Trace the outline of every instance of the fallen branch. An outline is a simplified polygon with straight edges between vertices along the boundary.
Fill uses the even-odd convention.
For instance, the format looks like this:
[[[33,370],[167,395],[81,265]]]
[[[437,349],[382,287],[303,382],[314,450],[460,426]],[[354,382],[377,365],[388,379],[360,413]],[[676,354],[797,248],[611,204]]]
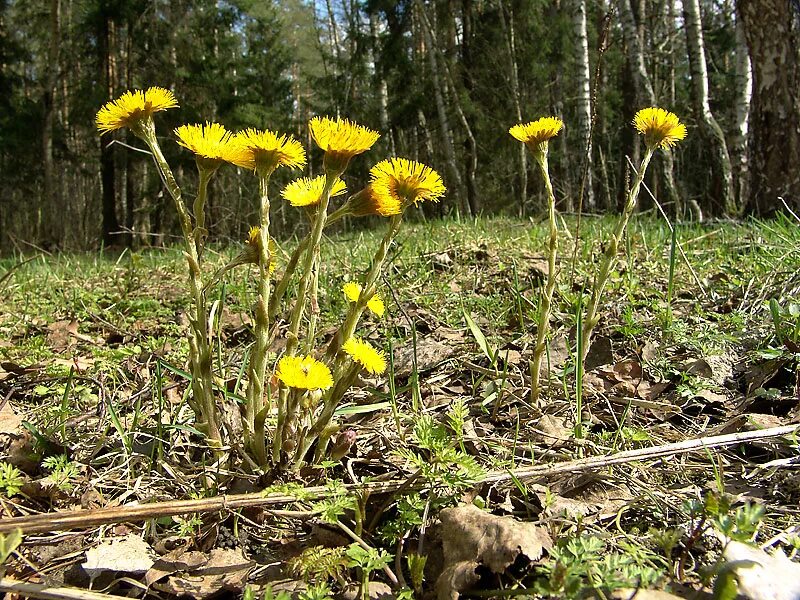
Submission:
[[[105,600],[117,598],[122,599],[128,597],[114,595],[75,588],[65,587],[53,587],[41,584],[28,583],[9,578],[2,578],[0,581],[0,592],[9,592],[18,594],[22,597],[35,598],[45,600]]]
[[[301,499],[298,495],[253,493],[234,495],[225,495],[202,499],[160,502],[140,505],[49,513],[0,520],[0,533],[9,532],[19,528],[24,534],[43,533],[85,528],[114,523],[139,521],[154,518],[187,514],[289,504],[303,500],[317,500],[325,497],[331,492],[324,486],[304,488]],[[585,458],[548,465],[536,466],[514,472],[491,472],[478,483],[496,483],[510,480],[514,477],[521,479],[540,479],[567,472],[594,470],[608,466],[745,443],[792,435],[798,432],[800,425],[796,424],[753,431],[692,439],[681,442],[621,452],[609,455]],[[349,491],[376,493],[396,492],[402,488],[413,490],[421,489],[425,482],[417,482],[409,487],[406,479],[393,481],[346,485]]]

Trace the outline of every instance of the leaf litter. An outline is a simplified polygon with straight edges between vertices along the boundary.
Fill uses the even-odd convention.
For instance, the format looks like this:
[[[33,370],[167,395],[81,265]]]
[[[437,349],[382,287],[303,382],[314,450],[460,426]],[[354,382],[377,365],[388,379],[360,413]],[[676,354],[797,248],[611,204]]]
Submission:
[[[402,302],[380,326],[393,332],[395,392],[383,380],[365,381],[354,395],[355,404],[378,405],[395,393],[400,409],[399,431],[388,407],[341,416],[341,425],[354,432],[354,443],[340,464],[306,471],[295,484],[315,485],[325,478],[355,483],[368,478],[411,480],[415,472],[395,454],[399,448],[413,448],[414,395],[421,394],[420,410],[446,425],[453,402],[466,402],[463,450],[489,471],[505,471],[709,435],[741,432],[798,421],[797,357],[776,343],[752,297],[726,305],[738,292],[735,278],[705,278],[710,297],[694,303],[690,276],[678,268],[682,291],[672,310],[673,325],[663,322],[664,269],[635,260],[616,275],[584,378],[585,440],[574,439],[573,387],[575,337],[570,292],[562,290],[553,324],[546,401],[537,407],[528,403],[528,368],[543,270],[526,228],[513,221],[497,221],[486,231],[459,230],[455,240],[410,237],[408,253],[397,256],[395,272],[387,280]],[[0,433],[0,460],[16,465],[30,481],[51,481],[48,488],[3,500],[2,517],[79,507],[124,506],[202,495],[205,449],[182,402],[189,388],[185,368],[183,280],[178,254],[160,256],[158,268],[138,274],[139,290],[113,291],[100,273],[80,283],[63,274],[63,288],[80,290],[84,308],[64,307],[51,316],[63,296],[53,296],[19,320],[26,282],[37,275],[22,268],[4,289],[0,335],[11,344],[0,344],[0,421],[13,431]],[[442,544],[445,562],[429,561],[424,590],[452,599],[478,585],[484,592],[517,582],[528,586],[564,566],[560,548],[579,534],[606,539],[611,557],[627,552],[659,566],[661,575],[654,587],[677,586],[670,566],[691,563],[713,565],[724,549],[714,540],[689,546],[692,523],[682,503],[722,491],[740,499],[756,499],[774,509],[759,539],[790,539],[797,516],[796,449],[784,443],[757,443],[721,451],[604,469],[597,473],[474,487],[460,497],[484,507],[423,508],[440,497],[433,486],[422,492],[418,517],[425,527],[447,526],[450,543]],[[225,593],[238,594],[250,583],[259,591],[280,580],[281,564],[315,541],[308,515],[312,505],[302,501],[289,511],[239,511],[153,520],[145,529],[132,522],[118,532],[122,540],[137,538],[115,563],[111,542],[100,540],[100,528],[88,528],[83,534],[90,550],[71,549],[58,559],[36,550],[59,538],[27,539],[22,549],[36,567],[62,571],[90,560],[121,577],[117,589],[132,591],[125,578],[165,595],[204,598]],[[250,340],[248,295],[229,294],[218,310],[220,341],[230,348],[243,348]],[[365,500],[368,521],[379,512],[378,526],[363,532],[368,542],[396,553],[398,547],[383,541],[381,529],[402,516],[404,495],[376,494]],[[40,465],[44,457],[62,454],[84,469],[70,490],[60,490]],[[275,482],[237,466],[222,492],[257,490]],[[240,395],[244,377],[235,361],[221,365],[226,392]],[[36,578],[28,565],[11,558],[11,573],[18,578]],[[697,570],[684,573],[683,580],[699,591],[708,579]],[[672,530],[679,539],[667,552],[660,548]],[[233,538],[226,533],[235,524],[250,535]],[[402,548],[399,571],[411,583]],[[159,304],[149,304],[148,276]],[[737,242],[720,228],[719,243]],[[296,593],[306,584],[285,584]],[[715,266],[697,264],[699,273]],[[640,545],[626,546],[631,535]],[[413,549],[414,534],[404,544]]]

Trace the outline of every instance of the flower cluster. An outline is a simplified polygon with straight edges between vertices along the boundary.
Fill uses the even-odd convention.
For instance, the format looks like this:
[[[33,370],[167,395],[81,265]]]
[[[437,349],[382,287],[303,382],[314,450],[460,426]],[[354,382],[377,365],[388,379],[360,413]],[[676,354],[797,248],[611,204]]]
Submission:
[[[277,168],[303,169],[307,162],[306,148],[291,135],[251,128],[233,133],[220,123],[184,124],[173,130],[177,143],[193,153],[200,176],[191,209],[185,204],[182,193],[156,138],[153,114],[179,106],[172,92],[160,87],[129,91],[104,105],[96,116],[97,127],[103,134],[127,127],[148,145],[161,176],[175,204],[183,234],[193,305],[189,336],[192,393],[188,401],[219,460],[227,444],[222,436],[229,424],[218,413],[219,400],[214,389],[214,361],[208,360],[214,351],[205,328],[210,319],[206,296],[208,288],[219,281],[224,272],[240,265],[256,264],[254,342],[248,358],[245,411],[242,420],[245,452],[260,466],[300,466],[316,443],[323,453],[335,425],[335,408],[361,371],[378,376],[386,370],[387,362],[384,353],[354,333],[365,310],[382,317],[386,309],[377,289],[388,248],[398,232],[405,209],[424,201],[437,201],[447,192],[440,175],[427,165],[398,156],[378,162],[371,169],[368,185],[351,196],[329,215],[331,200],[349,193],[341,177],[353,158],[368,151],[381,136],[378,132],[344,118],[314,117],[308,123],[310,135],[323,153],[323,175],[298,178],[284,187],[280,195],[292,207],[309,207],[310,230],[291,255],[281,276],[274,277],[277,246],[270,234],[269,181]],[[345,318],[325,353],[317,351],[318,279],[324,227],[342,217],[376,215],[389,218],[388,228],[361,283],[348,281],[342,289],[348,302]],[[203,246],[207,237],[205,205],[211,178],[225,162],[253,172],[258,176],[259,220],[249,231],[239,254],[207,279],[202,266]],[[300,275],[288,321],[285,350],[275,363],[270,353],[281,302],[297,280],[295,271]],[[338,441],[328,456],[339,456]]]

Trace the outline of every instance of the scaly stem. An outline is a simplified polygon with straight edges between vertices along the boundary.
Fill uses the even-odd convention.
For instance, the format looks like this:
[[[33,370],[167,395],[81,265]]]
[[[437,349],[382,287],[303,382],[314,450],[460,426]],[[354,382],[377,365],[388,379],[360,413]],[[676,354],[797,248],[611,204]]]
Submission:
[[[280,307],[280,303],[285,294],[292,276],[295,271],[300,258],[307,247],[310,239],[310,233],[298,244],[288,262],[280,281],[276,284],[275,289],[270,298],[268,316],[271,323],[274,321]]]
[[[556,218],[554,193],[549,175],[547,154],[543,153],[537,158],[548,195],[549,207],[549,235],[548,258],[548,275],[538,317],[538,323],[537,340],[530,365],[531,387],[531,402],[535,404],[538,400],[540,391],[539,384],[542,359],[545,353],[552,301],[557,280],[556,275],[556,262],[558,246],[558,232]]]
[[[290,327],[287,341],[286,354],[291,356],[296,354],[299,341],[299,332],[302,319],[305,311],[309,289],[313,280],[314,262],[315,258],[319,253],[319,248],[323,231],[325,226],[330,195],[334,183],[341,173],[327,172],[326,177],[326,182],[318,205],[315,219],[302,267],[302,274],[293,311],[291,316]]]
[[[300,258],[308,246],[313,230],[311,230],[298,244],[291,256],[282,275],[280,280],[276,285],[274,290],[270,298],[269,309],[269,322],[273,324],[279,310],[281,301],[285,294],[292,276],[296,270]],[[326,218],[325,228],[344,217],[347,213],[340,208],[336,212],[329,214]]]
[[[191,217],[182,198],[181,191],[156,139],[154,127],[151,122],[142,124],[141,130],[136,132],[147,144],[151,151],[163,182],[174,202],[179,218],[185,245],[185,254],[189,268],[189,277],[195,312],[190,319],[191,329],[189,339],[194,409],[205,425],[210,445],[218,450],[223,445],[217,419],[216,405],[213,394],[213,382],[211,352],[208,339],[207,320],[207,313],[198,254],[194,236]]]
[[[636,206],[639,190],[654,150],[653,148],[647,148],[635,180],[628,194],[625,207],[608,242],[596,276],[582,326],[583,342],[583,355],[579,358],[584,362],[591,344],[591,335],[600,318],[597,312],[602,294],[612,268],[616,260],[619,244],[625,231],[626,226]]]
[[[201,254],[204,241],[207,234],[205,227],[205,215],[204,208],[206,203],[208,184],[215,171],[203,168],[198,165],[199,177],[198,192],[193,205],[193,212],[195,220],[195,227],[193,233],[193,237],[198,256]]]
[[[268,308],[270,300],[270,287],[269,266],[270,258],[269,243],[270,205],[268,193],[268,185],[272,169],[264,173],[259,173],[260,216],[259,227],[259,275],[256,308],[255,333],[255,342],[250,358],[248,386],[246,393],[247,404],[246,411],[246,433],[251,436],[256,434],[256,418],[258,414],[269,409],[264,402],[264,386],[269,338],[269,317]],[[267,461],[267,457],[259,452],[257,448],[264,448],[263,443],[257,443],[253,445],[257,461],[263,466]],[[263,436],[263,425],[258,433]]]
[[[331,341],[326,352],[326,358],[330,360],[335,357],[343,343],[352,336],[367,304],[377,292],[377,281],[381,273],[390,246],[397,234],[402,223],[402,214],[391,217],[388,228],[373,258],[372,264],[367,274],[364,285],[358,300],[350,305],[345,321]]]

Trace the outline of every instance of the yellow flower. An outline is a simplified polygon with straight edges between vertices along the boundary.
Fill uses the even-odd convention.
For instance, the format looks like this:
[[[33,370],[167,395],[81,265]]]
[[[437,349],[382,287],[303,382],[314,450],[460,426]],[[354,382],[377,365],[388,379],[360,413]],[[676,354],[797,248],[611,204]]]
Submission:
[[[287,166],[293,168],[302,168],[306,163],[306,155],[301,143],[291,136],[277,134],[268,130],[263,131],[250,128],[238,133],[233,136],[233,142],[243,150],[242,159],[233,163],[247,169],[255,170],[261,173],[270,173],[279,166]]]
[[[370,149],[380,136],[378,132],[352,122],[346,119],[332,119],[328,117],[314,117],[309,122],[309,129],[312,136],[319,147],[325,151],[324,164],[326,170],[340,173],[344,171],[351,158]]]
[[[440,176],[436,171],[421,163],[403,158],[390,158],[382,161],[374,166],[370,171],[371,180],[370,187],[378,202],[388,206],[399,204],[403,207],[425,200],[437,201],[447,191]]]
[[[547,153],[549,140],[557,135],[563,127],[563,121],[556,117],[544,117],[526,124],[519,124],[512,126],[509,130],[509,134],[516,139],[525,143],[534,154],[537,159],[541,158]]]
[[[638,132],[645,135],[645,144],[651,149],[660,148],[667,149],[686,137],[687,133],[686,126],[680,122],[678,117],[673,113],[657,107],[651,107],[642,109],[636,113],[633,123]]]
[[[362,287],[359,283],[350,281],[344,284],[343,289],[345,296],[349,302],[357,302],[359,299],[362,291]],[[377,316],[382,317],[385,311],[385,306],[383,301],[377,293],[367,302],[367,308]]]
[[[293,388],[311,390],[326,390],[333,386],[333,380],[331,372],[327,365],[309,355],[305,357],[293,356],[285,356],[279,360],[276,377],[287,386]]]
[[[282,195],[291,205],[296,207],[314,205],[319,203],[326,181],[326,176],[322,175],[312,179],[310,178],[301,178],[293,181],[286,186],[282,191]],[[330,194],[331,197],[340,195],[346,192],[345,182],[338,178],[334,182]]]
[[[218,166],[221,161],[235,163],[240,162],[246,159],[245,151],[233,141],[233,134],[220,124],[206,122],[206,125],[183,125],[174,130],[179,144],[193,152],[198,160],[198,164],[206,164],[210,167]]]
[[[247,238],[245,242],[246,246],[245,251],[247,258],[246,262],[258,264],[259,260],[260,235],[261,229],[259,226],[252,226],[249,230]],[[276,269],[276,254],[278,250],[277,244],[273,238],[269,237],[268,245],[269,249],[269,267],[268,271],[271,275]]]
[[[347,353],[353,360],[369,372],[373,374],[380,374],[384,372],[386,368],[386,362],[384,354],[376,349],[368,342],[356,337],[351,337],[342,346],[343,351]]]
[[[98,112],[96,116],[96,126],[103,133],[127,127],[136,126],[141,120],[151,117],[153,113],[177,107],[178,103],[172,92],[160,87],[151,87],[144,91],[140,90],[126,91],[118,99],[107,102]]]
[[[371,215],[390,216],[401,214],[403,209],[403,205],[402,201],[395,197],[388,195],[380,195],[376,194],[370,185],[348,199],[346,206],[344,208],[348,214],[358,217]]]

